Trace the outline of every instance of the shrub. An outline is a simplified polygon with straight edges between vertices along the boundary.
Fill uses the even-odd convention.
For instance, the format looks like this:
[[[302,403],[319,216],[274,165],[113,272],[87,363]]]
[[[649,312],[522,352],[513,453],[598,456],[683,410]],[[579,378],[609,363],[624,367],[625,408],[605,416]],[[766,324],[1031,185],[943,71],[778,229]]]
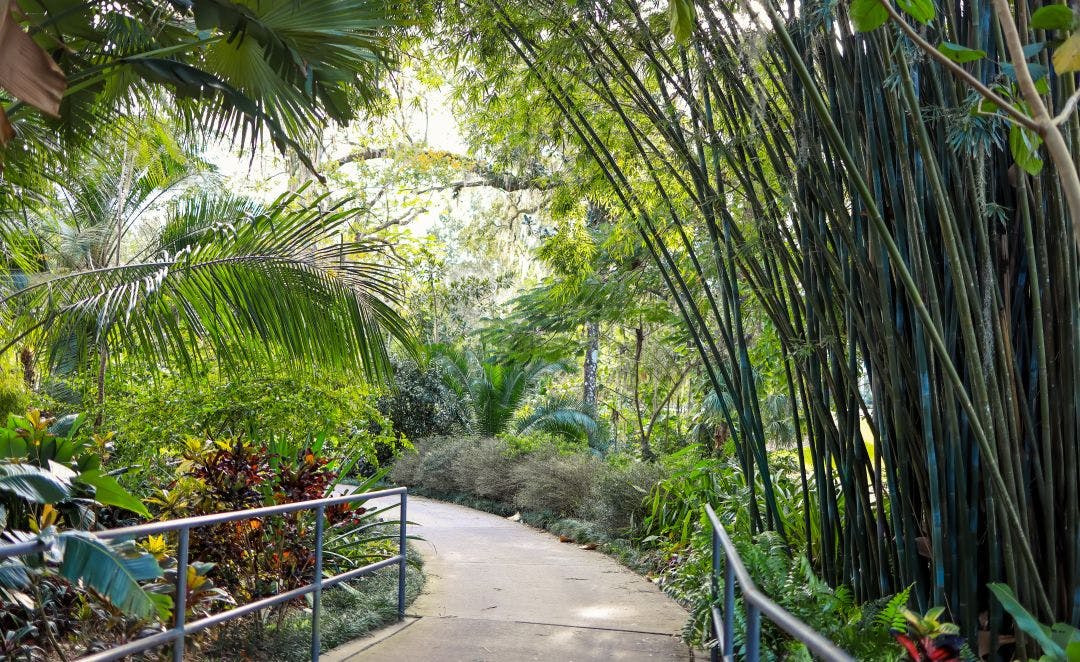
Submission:
[[[521,458],[504,438],[484,438],[475,443],[463,446],[453,464],[459,489],[478,496],[506,503],[512,503],[520,485],[515,474],[508,469]]]
[[[447,435],[457,430],[463,429],[467,423],[467,415],[459,399],[445,384],[437,367],[422,368],[410,360],[395,360],[393,364],[395,391],[378,399],[378,409],[392,421],[395,430],[410,439]]]
[[[548,450],[529,454],[511,470],[512,478],[520,484],[513,503],[524,509],[566,515],[576,513],[588,497],[592,488],[592,477],[602,462],[591,456],[582,454],[562,455]]]
[[[582,517],[601,526],[608,534],[615,535],[627,532],[635,525],[640,523],[648,513],[644,503],[645,498],[656,485],[668,476],[669,472],[659,463],[630,461],[624,464],[607,463],[598,467],[594,475],[590,494],[581,511]]]
[[[413,487],[419,486],[422,443],[418,443],[412,448],[399,453],[394,462],[388,476],[391,482],[398,486]]]
[[[459,454],[465,446],[476,443],[474,438],[453,438],[441,437],[429,440],[425,448],[420,454],[421,459],[418,471],[417,483],[431,490],[439,492],[451,492],[460,489],[460,483],[456,475],[454,465]]]
[[[14,362],[4,361],[0,363],[0,421],[6,421],[8,414],[21,414],[25,412],[29,403],[29,392],[25,385],[20,368]]]
[[[193,434],[199,439],[224,439],[247,435],[253,430],[267,431],[297,439],[325,432],[327,452],[335,456],[363,455],[356,470],[367,475],[391,455],[387,451],[399,443],[389,420],[376,407],[376,393],[369,387],[336,372],[294,374],[276,370],[271,366],[254,367],[239,374],[225,375],[212,368],[193,377],[142,374],[138,365],[123,365],[124,372],[110,373],[103,419],[105,429],[115,431],[113,461],[118,466],[136,466],[140,469],[124,478],[134,488],[140,480],[146,487],[165,484],[172,478],[172,472],[164,465],[163,454],[179,452]]]

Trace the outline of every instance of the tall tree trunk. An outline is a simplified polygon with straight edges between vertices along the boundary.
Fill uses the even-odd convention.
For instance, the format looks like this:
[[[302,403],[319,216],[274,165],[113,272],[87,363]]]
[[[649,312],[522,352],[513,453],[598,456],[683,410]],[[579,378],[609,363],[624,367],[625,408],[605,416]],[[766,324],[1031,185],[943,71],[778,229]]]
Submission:
[[[97,412],[95,416],[94,425],[95,430],[99,429],[103,423],[105,391],[105,383],[108,361],[108,347],[103,341],[99,347],[99,363],[97,377]]]
[[[638,427],[642,459],[649,461],[654,460],[655,456],[650,445],[649,440],[651,429],[646,431],[642,409],[640,394],[640,374],[644,340],[644,329],[639,325],[635,330],[635,339],[633,392],[634,404]]]
[[[36,373],[34,352],[29,346],[25,346],[20,350],[19,359],[23,374],[23,379],[27,389],[34,389],[36,382]]]
[[[592,411],[596,409],[598,393],[599,324],[594,321],[586,324],[587,340],[583,366],[583,405]]]

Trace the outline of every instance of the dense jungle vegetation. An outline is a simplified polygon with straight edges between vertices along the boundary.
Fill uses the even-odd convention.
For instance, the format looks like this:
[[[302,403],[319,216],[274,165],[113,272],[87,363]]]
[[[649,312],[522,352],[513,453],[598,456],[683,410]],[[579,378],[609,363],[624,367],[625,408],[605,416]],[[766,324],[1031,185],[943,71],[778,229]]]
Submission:
[[[0,543],[42,540],[44,553],[0,560],[0,658],[67,659],[166,629],[173,620],[178,542],[172,535],[110,543],[93,535],[104,528],[319,498],[343,486],[391,484],[511,516],[611,554],[651,577],[692,612],[684,638],[706,647],[711,565],[705,503],[716,508],[762,591],[859,659],[1080,660],[1080,117],[1080,21],[1071,5],[1038,0],[813,0],[808,2],[396,0],[0,0],[0,424]],[[189,620],[306,584],[313,571],[314,518],[300,514],[218,525],[192,536],[187,581]],[[304,659],[304,606],[300,602],[192,639],[191,654],[208,660],[245,654]],[[327,511],[328,574],[394,555],[394,525],[359,507]],[[325,646],[349,640],[393,617],[388,578],[378,574],[334,592]],[[769,659],[810,659],[805,647],[766,625]]]

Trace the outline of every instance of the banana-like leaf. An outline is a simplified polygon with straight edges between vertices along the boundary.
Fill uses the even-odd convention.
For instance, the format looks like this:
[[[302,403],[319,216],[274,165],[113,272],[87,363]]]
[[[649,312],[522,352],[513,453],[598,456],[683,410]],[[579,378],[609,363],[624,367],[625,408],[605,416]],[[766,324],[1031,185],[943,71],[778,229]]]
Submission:
[[[26,567],[20,560],[11,558],[0,561],[0,588],[15,589],[26,587],[29,583],[29,578]]]
[[[143,503],[126,490],[111,476],[105,474],[99,469],[95,469],[81,472],[78,476],[77,480],[95,488],[94,499],[102,504],[119,507],[149,518],[150,514]]]
[[[60,575],[74,582],[81,582],[103,596],[124,613],[146,619],[161,618],[162,614],[157,603],[139,586],[138,579],[161,575],[160,566],[151,574],[149,564],[157,565],[151,556],[146,561],[146,555],[131,559],[121,557],[102,541],[87,532],[65,531],[58,536],[63,549],[63,558],[60,568]]]
[[[29,464],[13,463],[0,463],[0,492],[6,492],[14,495],[19,498],[39,504],[56,503],[69,497],[71,493],[70,482],[51,472]]]

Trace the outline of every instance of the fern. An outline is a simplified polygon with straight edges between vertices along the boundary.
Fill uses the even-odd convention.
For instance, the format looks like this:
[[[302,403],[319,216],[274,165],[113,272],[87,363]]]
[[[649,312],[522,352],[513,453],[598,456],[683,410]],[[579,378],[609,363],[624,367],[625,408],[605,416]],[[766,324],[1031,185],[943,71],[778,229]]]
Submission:
[[[906,621],[904,613],[910,598],[910,595],[913,584],[909,586],[891,598],[881,611],[874,617],[874,622],[884,628],[890,631],[897,631],[902,632],[906,631]]]

